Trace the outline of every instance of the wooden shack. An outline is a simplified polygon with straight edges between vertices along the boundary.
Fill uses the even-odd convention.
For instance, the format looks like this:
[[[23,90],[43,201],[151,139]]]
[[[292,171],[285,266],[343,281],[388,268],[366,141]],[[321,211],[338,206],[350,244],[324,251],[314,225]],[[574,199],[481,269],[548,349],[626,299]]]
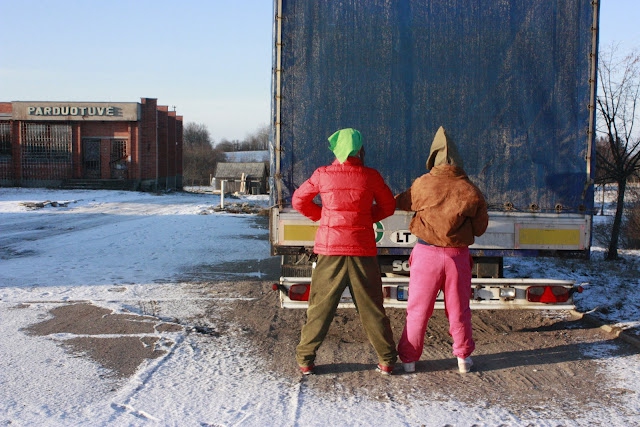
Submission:
[[[215,192],[221,191],[222,180],[224,183],[224,193],[256,194],[266,194],[268,190],[267,186],[268,174],[268,170],[266,164],[262,162],[252,162],[248,163],[236,162],[220,162],[217,165],[211,184]]]

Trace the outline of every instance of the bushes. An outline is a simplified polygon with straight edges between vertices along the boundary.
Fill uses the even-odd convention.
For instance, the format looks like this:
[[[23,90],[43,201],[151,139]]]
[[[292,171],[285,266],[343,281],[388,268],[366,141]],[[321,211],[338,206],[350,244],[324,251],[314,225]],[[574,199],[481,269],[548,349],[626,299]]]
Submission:
[[[625,199],[633,201],[625,205],[625,212],[621,232],[621,238],[623,247],[627,249],[640,249],[640,187],[633,186],[629,185],[627,192],[628,197]]]
[[[185,145],[183,151],[183,178],[184,184],[192,186],[197,185],[210,185],[210,176],[214,173],[218,161],[224,160],[224,153],[214,148],[210,145]]]
[[[612,229],[613,217],[615,213],[615,200],[617,189],[615,185],[606,185],[606,195],[603,191],[601,186],[596,192],[594,224],[592,231],[593,237],[593,245],[598,246],[606,247],[610,244]],[[640,249],[640,185],[636,183],[628,183],[625,195],[625,201],[623,215],[623,219],[620,232],[620,247],[626,249]]]

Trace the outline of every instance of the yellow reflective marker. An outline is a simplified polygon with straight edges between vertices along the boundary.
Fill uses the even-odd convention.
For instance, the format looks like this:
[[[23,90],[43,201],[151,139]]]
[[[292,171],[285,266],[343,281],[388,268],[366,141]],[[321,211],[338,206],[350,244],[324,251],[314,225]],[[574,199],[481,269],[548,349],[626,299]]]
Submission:
[[[284,229],[283,236],[285,241],[314,241],[316,232],[319,226],[315,225],[295,225],[285,224]]]
[[[519,245],[534,245],[557,246],[579,246],[581,242],[581,229],[559,229],[519,228]]]

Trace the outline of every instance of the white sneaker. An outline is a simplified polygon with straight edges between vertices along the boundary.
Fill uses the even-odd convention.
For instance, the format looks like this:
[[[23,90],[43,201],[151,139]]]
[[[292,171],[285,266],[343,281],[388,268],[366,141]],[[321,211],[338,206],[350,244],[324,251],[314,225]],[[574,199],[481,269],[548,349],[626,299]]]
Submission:
[[[470,356],[466,358],[457,358],[458,360],[459,373],[466,373],[470,372],[472,365],[473,367],[473,362]]]
[[[403,363],[403,368],[406,373],[411,373],[415,372],[415,362],[410,362],[408,363]]]

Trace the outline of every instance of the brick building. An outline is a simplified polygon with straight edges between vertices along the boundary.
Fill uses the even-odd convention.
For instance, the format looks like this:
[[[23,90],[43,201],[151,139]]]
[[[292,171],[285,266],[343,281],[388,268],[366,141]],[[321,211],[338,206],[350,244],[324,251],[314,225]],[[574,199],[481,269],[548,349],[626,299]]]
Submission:
[[[151,191],[166,189],[182,189],[182,172],[183,120],[166,106],[159,106],[155,98],[142,98],[140,103],[94,102],[0,102],[0,186],[88,188],[118,188]]]

